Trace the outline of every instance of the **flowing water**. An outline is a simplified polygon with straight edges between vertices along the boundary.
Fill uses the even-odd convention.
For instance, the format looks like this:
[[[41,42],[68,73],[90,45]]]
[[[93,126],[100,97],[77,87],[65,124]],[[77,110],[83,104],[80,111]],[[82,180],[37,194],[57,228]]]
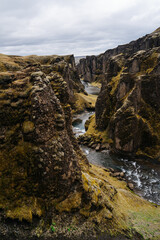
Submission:
[[[87,157],[90,163],[96,164],[107,168],[111,167],[117,171],[124,171],[126,179],[134,184],[134,190],[137,194],[150,201],[155,203],[160,204],[160,164],[151,160],[141,159],[130,160],[126,158],[120,158],[114,155],[109,155],[109,151],[97,152],[94,150],[85,146],[81,146]],[[85,122],[93,112],[87,112],[87,111],[79,115],[76,117],[82,120],[82,122],[78,123],[73,127],[73,131],[74,131],[76,136],[85,133],[85,128],[84,126]],[[85,90],[90,94],[98,94],[98,89],[88,84],[84,84],[85,86]]]

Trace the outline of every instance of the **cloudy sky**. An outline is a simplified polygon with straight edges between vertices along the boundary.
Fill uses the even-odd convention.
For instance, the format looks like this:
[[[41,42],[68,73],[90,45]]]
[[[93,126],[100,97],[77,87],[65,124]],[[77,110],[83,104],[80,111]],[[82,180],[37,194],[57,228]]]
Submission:
[[[155,30],[156,28],[160,27],[160,0],[0,0],[0,53],[8,54],[27,55],[33,54],[42,55],[46,55],[57,54],[61,55],[70,54],[75,54],[75,56],[82,56],[101,53],[110,48],[116,47],[117,45],[127,43]]]

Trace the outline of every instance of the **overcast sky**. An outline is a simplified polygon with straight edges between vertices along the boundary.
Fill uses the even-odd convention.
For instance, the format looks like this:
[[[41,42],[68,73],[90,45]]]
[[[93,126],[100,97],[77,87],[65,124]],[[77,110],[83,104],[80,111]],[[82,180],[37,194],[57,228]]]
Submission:
[[[149,33],[150,33],[160,26],[160,0],[0,0],[0,53],[8,54],[27,55],[33,54],[42,55],[48,55],[57,54],[61,55],[72,54],[76,56],[82,56],[102,53],[106,50],[118,46],[116,45],[127,43]]]

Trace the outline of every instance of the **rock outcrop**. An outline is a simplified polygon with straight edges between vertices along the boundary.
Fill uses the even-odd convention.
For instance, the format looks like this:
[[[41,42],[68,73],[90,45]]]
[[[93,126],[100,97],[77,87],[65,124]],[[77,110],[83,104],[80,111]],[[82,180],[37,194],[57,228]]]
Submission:
[[[121,153],[138,156],[145,155],[146,157],[159,158],[160,154],[159,150],[160,142],[160,132],[159,125],[160,117],[159,113],[160,109],[159,101],[160,97],[160,77],[158,67],[159,69],[159,58],[160,48],[155,48],[151,50],[139,52],[133,55],[125,61],[124,65],[121,65],[121,69],[116,76],[112,75],[110,79],[108,77],[108,82],[99,95],[96,106],[96,124],[99,130],[106,129],[113,142],[112,147],[114,151]],[[115,60],[115,56],[113,60],[111,57],[112,64]]]
[[[159,149],[160,145],[160,130],[159,126],[160,118],[160,106],[159,102],[160,96],[160,46],[160,28],[153,33],[124,46],[118,47],[115,49],[106,51],[101,57],[105,58],[103,65],[103,81],[101,90],[96,103],[96,112],[94,130],[92,136],[97,130],[101,133],[105,134],[105,138],[110,144],[110,148],[117,153],[135,157],[144,156],[151,158],[158,159],[160,155]]]
[[[76,72],[74,68],[72,57],[68,56],[67,59],[58,57],[23,57],[25,58],[16,57],[2,56],[1,63],[4,72],[0,72],[0,175],[0,206],[6,210],[6,216],[13,218],[32,220],[32,215],[41,215],[45,207],[47,202],[60,197],[64,198],[71,192],[81,185],[80,160],[84,158],[87,165],[87,162],[80,150],[77,143],[74,138],[71,125],[72,122],[70,105],[73,103],[74,95],[74,89],[83,88],[76,78]],[[16,68],[12,67],[16,64]],[[65,188],[65,192],[61,189]]]
[[[88,82],[97,81],[102,82],[102,81],[107,79],[107,71],[108,59],[113,56],[115,56],[122,53],[128,56],[129,56],[135,53],[140,50],[147,50],[155,47],[159,47],[160,45],[160,28],[157,29],[157,30],[152,33],[145,36],[135,41],[130,42],[129,44],[121,45],[113,49],[110,49],[103,53],[97,56],[87,56],[86,58],[80,59],[80,63],[77,65],[79,73],[84,80],[84,81]],[[114,65],[115,69],[118,66]]]

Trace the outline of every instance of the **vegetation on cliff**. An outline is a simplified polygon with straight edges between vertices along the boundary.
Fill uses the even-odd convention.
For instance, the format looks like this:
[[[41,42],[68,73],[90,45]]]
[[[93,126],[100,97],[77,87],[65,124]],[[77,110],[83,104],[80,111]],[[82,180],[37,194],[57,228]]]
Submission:
[[[84,68],[92,69],[92,64],[98,67],[93,70],[99,69],[103,75],[102,87],[96,103],[96,123],[95,127],[96,131],[102,132],[105,131],[108,138],[112,140],[110,147],[114,152],[126,155],[135,156],[143,156],[154,159],[159,159],[160,155],[159,149],[160,147],[160,131],[159,127],[160,117],[160,107],[159,103],[160,95],[160,64],[159,60],[160,52],[160,32],[159,29],[151,34],[130,43],[126,45],[120,46],[112,50],[109,50],[97,57],[89,56],[91,66],[87,65],[87,59],[80,62],[79,68]],[[80,73],[85,76],[85,70]]]
[[[125,182],[121,182],[111,177],[107,169],[100,168],[89,164],[85,156],[81,151],[73,134],[71,125],[72,121],[71,107],[75,105],[75,93],[85,91],[78,78],[74,64],[74,60],[72,56],[61,57],[55,56],[40,57],[36,56],[22,57],[0,55],[1,70],[0,77],[0,209],[0,237],[3,239],[48,239],[95,239],[99,236],[108,236],[114,239],[115,236],[124,239],[127,237],[142,239],[141,233],[146,239],[152,235],[153,239],[158,239],[159,230],[157,222],[160,211],[159,207],[151,204],[137,196],[128,189]],[[155,220],[156,225],[153,233],[152,225],[147,227],[148,221],[148,215]],[[145,219],[143,219],[143,229],[138,229],[137,222],[141,220],[140,211],[144,213]],[[32,225],[27,223],[32,221]],[[146,227],[145,234],[143,232]]]

